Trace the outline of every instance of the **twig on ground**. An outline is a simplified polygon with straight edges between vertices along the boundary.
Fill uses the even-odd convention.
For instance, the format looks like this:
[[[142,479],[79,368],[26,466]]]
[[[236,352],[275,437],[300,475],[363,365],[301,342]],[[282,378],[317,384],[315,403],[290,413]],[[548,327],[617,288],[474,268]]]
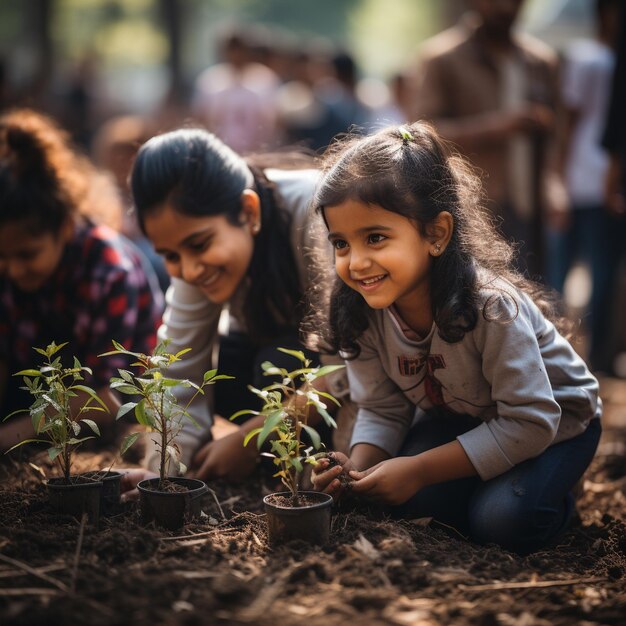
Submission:
[[[86,512],[83,512],[81,520],[77,545],[74,557],[71,578],[71,590],[74,594],[76,590],[76,583],[78,572],[79,561],[81,552],[84,535],[85,526],[87,521],[88,515]]]
[[[70,590],[64,583],[44,574],[27,564],[7,556],[0,554],[0,561],[10,564],[36,577],[49,583],[58,589],[69,594]]]
[[[471,585],[459,584],[457,588],[467,591],[488,591],[493,590],[518,589],[543,588],[557,586],[565,586],[581,584],[589,584],[601,582],[605,582],[609,579],[605,577],[592,577],[588,578],[584,578],[544,581],[501,582],[497,582],[478,585]]]
[[[60,592],[58,590],[47,588],[14,588],[10,589],[0,589],[0,597],[15,596],[31,595],[48,596],[56,595]]]
[[[208,488],[209,491],[212,495],[214,499],[223,520],[226,521],[226,517],[222,508],[215,492],[210,488]]]

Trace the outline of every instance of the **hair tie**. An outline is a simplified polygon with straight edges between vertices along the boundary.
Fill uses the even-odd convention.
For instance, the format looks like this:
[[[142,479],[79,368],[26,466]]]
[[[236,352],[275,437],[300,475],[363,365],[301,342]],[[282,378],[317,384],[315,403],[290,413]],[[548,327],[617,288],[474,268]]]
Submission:
[[[399,131],[402,137],[403,143],[404,146],[408,146],[409,142],[413,140],[413,137],[411,133],[407,127],[403,125],[399,127]]]

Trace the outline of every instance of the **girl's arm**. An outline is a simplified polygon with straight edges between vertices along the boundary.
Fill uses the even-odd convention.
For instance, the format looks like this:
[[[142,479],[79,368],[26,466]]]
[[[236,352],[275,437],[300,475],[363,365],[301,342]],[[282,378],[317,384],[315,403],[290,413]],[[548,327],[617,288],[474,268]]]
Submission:
[[[476,471],[459,442],[456,440],[414,456],[398,457],[383,461],[364,471],[350,471],[349,475],[355,480],[351,487],[353,491],[392,505],[402,504],[426,486],[448,481],[477,475]]]

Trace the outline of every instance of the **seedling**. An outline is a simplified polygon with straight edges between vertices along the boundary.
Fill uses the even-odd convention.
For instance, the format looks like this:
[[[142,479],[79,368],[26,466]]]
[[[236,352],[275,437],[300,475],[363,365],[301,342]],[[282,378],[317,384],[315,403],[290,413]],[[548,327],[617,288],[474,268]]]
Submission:
[[[275,465],[279,468],[274,476],[279,477],[291,494],[292,506],[299,506],[299,482],[305,464],[317,464],[317,455],[312,451],[320,449],[322,445],[320,437],[316,430],[308,424],[310,412],[312,407],[316,410],[328,426],[335,428],[336,424],[321,398],[325,398],[339,406],[339,402],[329,393],[316,390],[313,383],[318,379],[344,367],[343,365],[331,365],[311,368],[311,362],[303,352],[278,348],[279,351],[294,357],[300,361],[301,367],[292,371],[277,367],[268,361],[261,364],[265,376],[280,376],[281,380],[260,389],[250,386],[250,390],[264,401],[261,411],[246,409],[236,413],[229,419],[233,420],[242,415],[263,415],[265,419],[262,427],[256,428],[249,432],[244,441],[245,446],[256,436],[259,451],[268,438],[271,443],[271,451],[263,454],[272,458]],[[306,447],[302,440],[302,432],[307,432],[313,446]]]
[[[137,373],[124,369],[118,369],[119,377],[112,377],[110,387],[120,393],[138,398],[122,405],[118,411],[116,420],[132,410],[138,423],[159,435],[155,444],[160,453],[159,476],[159,491],[166,487],[167,470],[170,465],[179,473],[184,473],[186,468],[180,459],[180,450],[175,441],[185,418],[198,425],[187,410],[192,401],[200,394],[204,394],[204,387],[222,379],[233,379],[226,375],[218,375],[215,369],[205,372],[200,385],[188,380],[173,379],[166,376],[167,369],[191,349],[183,349],[175,354],[167,352],[168,340],[158,344],[151,355],[129,351],[116,341],[112,342],[115,349],[99,356],[119,355],[124,354],[136,360],[130,365],[138,369]],[[195,393],[185,406],[180,406],[173,389],[178,386],[195,388]],[[121,451],[123,455],[135,442],[142,433],[132,433],[123,440]]]
[[[3,419],[7,419],[16,414],[30,413],[34,431],[38,436],[45,435],[48,439],[38,438],[24,440],[12,447],[9,451],[27,443],[52,443],[47,452],[51,460],[57,460],[61,468],[65,483],[70,484],[70,476],[72,453],[82,442],[100,435],[98,425],[92,420],[81,416],[90,411],[108,411],[106,406],[93,389],[81,383],[85,373],[92,375],[90,368],[82,366],[75,356],[71,368],[63,367],[60,356],[55,356],[68,342],[57,345],[54,341],[45,348],[33,348],[46,359],[44,363],[39,369],[28,369],[18,372],[13,376],[22,376],[25,385],[22,389],[27,390],[35,399],[29,408],[15,411]],[[80,437],[83,424],[89,427],[94,434]]]

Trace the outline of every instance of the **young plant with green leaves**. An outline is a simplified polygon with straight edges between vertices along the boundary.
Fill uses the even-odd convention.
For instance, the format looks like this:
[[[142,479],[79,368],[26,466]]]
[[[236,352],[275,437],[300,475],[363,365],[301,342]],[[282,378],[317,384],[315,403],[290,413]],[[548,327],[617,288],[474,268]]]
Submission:
[[[123,404],[118,411],[116,420],[132,410],[137,422],[157,434],[156,446],[160,453],[159,478],[159,489],[163,489],[166,483],[168,467],[172,466],[178,473],[184,473],[186,468],[180,459],[180,451],[175,441],[185,418],[198,425],[187,410],[189,406],[198,394],[204,394],[204,387],[222,379],[232,379],[232,376],[218,375],[215,369],[205,372],[200,385],[188,380],[181,380],[167,377],[167,371],[170,366],[181,359],[192,348],[183,349],[175,354],[167,352],[168,340],[158,344],[151,355],[128,351],[119,342],[113,341],[114,350],[99,356],[126,355],[136,360],[130,365],[137,368],[137,372],[124,369],[118,369],[119,376],[111,379],[110,387],[119,393],[136,397],[131,401]],[[195,388],[195,393],[184,406],[180,406],[174,392],[176,387]],[[135,442],[142,433],[132,433],[123,440],[121,451],[123,455]]]
[[[57,353],[66,346],[67,342],[58,345],[54,341],[45,348],[33,348],[46,359],[40,369],[28,369],[17,372],[14,376],[22,376],[25,386],[21,388],[27,391],[35,398],[29,409],[21,409],[13,412],[4,419],[16,414],[30,413],[33,428],[37,436],[45,436],[46,438],[31,438],[24,440],[12,447],[9,451],[27,443],[49,443],[48,453],[51,460],[57,460],[61,468],[65,482],[70,483],[72,452],[83,442],[101,433],[96,422],[83,416],[86,412],[97,411],[109,412],[106,406],[93,389],[82,383],[85,374],[93,375],[91,369],[83,366],[74,356],[72,368],[64,367]],[[82,425],[86,425],[94,434],[81,437]]]
[[[319,450],[322,445],[318,432],[308,424],[311,410],[315,410],[329,427],[335,428],[336,424],[322,399],[322,397],[339,406],[339,402],[329,393],[317,390],[314,385],[315,381],[345,366],[342,365],[330,365],[311,368],[311,362],[303,352],[278,348],[279,351],[294,357],[300,361],[300,367],[292,371],[280,368],[268,361],[261,364],[265,376],[279,376],[280,380],[260,389],[249,385],[249,389],[265,403],[260,411],[246,409],[233,414],[230,419],[233,420],[242,415],[263,415],[265,419],[262,426],[250,431],[243,442],[246,446],[256,435],[258,450],[269,438],[272,451],[261,453],[272,458],[274,463],[279,469],[274,476],[279,477],[291,494],[292,506],[299,506],[299,482],[305,464],[317,464],[317,456],[312,450]],[[302,440],[303,433],[307,433],[313,445],[307,447]]]

